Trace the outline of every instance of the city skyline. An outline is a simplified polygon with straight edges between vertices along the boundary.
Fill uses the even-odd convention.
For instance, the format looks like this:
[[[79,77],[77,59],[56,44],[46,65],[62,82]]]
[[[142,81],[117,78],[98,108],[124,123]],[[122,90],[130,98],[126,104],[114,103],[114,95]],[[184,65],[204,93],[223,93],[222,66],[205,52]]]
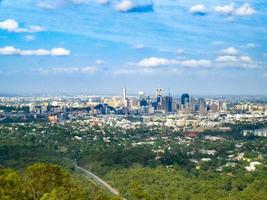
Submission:
[[[267,95],[267,13],[267,2],[253,0],[241,1],[218,1],[204,0],[200,1],[150,0],[53,0],[38,1],[28,0],[1,0],[0,5],[0,94],[103,94],[119,95],[122,87],[127,88],[127,93],[134,94],[141,90],[149,94],[154,94],[156,88],[169,89],[174,96],[184,93],[199,95]]]

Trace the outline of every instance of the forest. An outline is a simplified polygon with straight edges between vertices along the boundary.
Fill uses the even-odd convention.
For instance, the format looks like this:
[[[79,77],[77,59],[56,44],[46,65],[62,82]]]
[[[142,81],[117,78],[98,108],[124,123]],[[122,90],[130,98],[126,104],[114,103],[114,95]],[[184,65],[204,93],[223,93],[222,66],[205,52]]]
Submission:
[[[150,129],[123,130],[110,127],[104,127],[105,135],[99,127],[78,126],[77,123],[57,125],[53,125],[46,123],[25,123],[23,124],[5,124],[0,126],[0,199],[28,199],[41,200],[94,199],[98,200],[113,199],[141,200],[212,199],[245,199],[265,200],[267,195],[267,145],[266,138],[250,137],[243,137],[240,132],[245,126],[239,125],[231,132],[205,132],[194,138],[188,138],[180,132],[174,132],[168,129]],[[121,196],[114,196],[75,170],[74,163],[93,172],[119,191]],[[255,171],[248,171],[244,168],[252,161],[260,162]],[[216,141],[206,140],[206,136],[215,136],[222,139]],[[240,155],[244,156],[240,160],[234,159]],[[255,125],[250,127],[263,127],[263,125]],[[207,155],[206,151],[214,152]]]

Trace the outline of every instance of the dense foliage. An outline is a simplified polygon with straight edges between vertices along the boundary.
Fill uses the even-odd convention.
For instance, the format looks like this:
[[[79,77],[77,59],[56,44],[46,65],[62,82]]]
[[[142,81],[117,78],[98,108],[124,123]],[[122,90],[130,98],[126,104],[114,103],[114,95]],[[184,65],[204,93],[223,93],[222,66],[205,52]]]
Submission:
[[[267,200],[267,169],[262,169],[255,173],[248,173],[244,172],[234,175],[230,174],[226,175],[203,171],[199,172],[186,172],[178,168],[171,168],[167,169],[162,167],[152,168],[143,168],[137,167],[129,169],[114,170],[107,174],[105,178],[112,181],[115,187],[119,188],[122,194],[129,200],[134,200],[138,199],[147,200],[161,200],[165,199],[172,200],[186,199],[195,200],[202,200],[206,199],[213,200],[223,199],[236,200],[240,199],[245,200]]]
[[[232,128],[231,132],[215,131],[207,131],[192,138],[183,133],[168,128],[158,127],[134,129],[125,129],[109,126],[95,126],[91,127],[84,121],[71,121],[60,124],[38,123],[10,123],[0,125],[0,166],[4,167],[0,169],[0,199],[10,200],[15,199],[39,199],[43,200],[78,199],[97,199],[101,200],[110,199],[111,197],[83,177],[77,175],[74,171],[73,163],[77,161],[78,165],[88,169],[100,176],[118,190],[128,200],[142,199],[146,200],[207,199],[253,199],[257,200],[266,199],[267,193],[266,183],[267,177],[267,138],[251,137],[242,136],[241,131],[248,128],[252,129],[266,127],[266,123],[260,124],[241,124]],[[249,172],[245,169],[253,160],[261,163],[254,172]],[[72,173],[68,173],[59,167],[48,164],[34,164],[39,162],[56,164]],[[210,140],[209,137],[215,137],[215,140]]]
[[[22,172],[16,171],[11,169],[3,168],[0,169],[0,199],[3,200],[79,200],[107,200],[112,198],[109,195],[105,193],[91,183],[87,181],[85,186],[81,181],[81,176],[79,179],[57,166],[53,165],[37,163],[33,165],[29,166]]]

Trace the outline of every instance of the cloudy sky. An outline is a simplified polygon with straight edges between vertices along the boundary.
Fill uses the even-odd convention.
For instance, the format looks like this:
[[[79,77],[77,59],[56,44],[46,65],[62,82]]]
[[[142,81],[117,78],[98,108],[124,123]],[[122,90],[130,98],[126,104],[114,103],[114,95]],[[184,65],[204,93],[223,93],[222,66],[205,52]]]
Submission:
[[[185,92],[196,94],[267,94],[267,2],[263,0],[232,1],[224,0],[132,0],[2,0],[0,4],[0,93],[63,93],[118,94],[121,87],[126,87],[130,93],[134,94],[141,90],[151,93],[157,88],[170,89],[173,95]]]

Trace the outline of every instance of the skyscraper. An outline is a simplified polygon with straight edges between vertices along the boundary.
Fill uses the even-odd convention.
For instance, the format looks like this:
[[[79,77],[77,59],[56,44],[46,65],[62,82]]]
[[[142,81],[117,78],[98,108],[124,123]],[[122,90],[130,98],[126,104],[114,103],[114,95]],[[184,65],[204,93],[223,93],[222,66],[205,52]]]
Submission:
[[[164,97],[164,109],[166,113],[171,112],[172,112],[172,98],[169,94],[169,96]]]
[[[128,105],[127,99],[126,88],[122,88],[122,99],[124,107],[127,107]]]
[[[183,95],[182,93],[181,99],[181,103],[182,105],[189,104],[189,98],[190,100],[189,94],[185,93]]]
[[[143,91],[139,91],[138,96],[139,96],[139,100],[143,100],[146,99],[145,96],[145,92]]]
[[[158,88],[156,90],[156,102],[154,104],[155,109],[163,109],[164,106],[162,105],[163,101],[163,90]]]
[[[200,113],[203,113],[207,111],[205,99],[201,98],[199,98],[198,101],[198,106],[199,108],[198,109]]]

